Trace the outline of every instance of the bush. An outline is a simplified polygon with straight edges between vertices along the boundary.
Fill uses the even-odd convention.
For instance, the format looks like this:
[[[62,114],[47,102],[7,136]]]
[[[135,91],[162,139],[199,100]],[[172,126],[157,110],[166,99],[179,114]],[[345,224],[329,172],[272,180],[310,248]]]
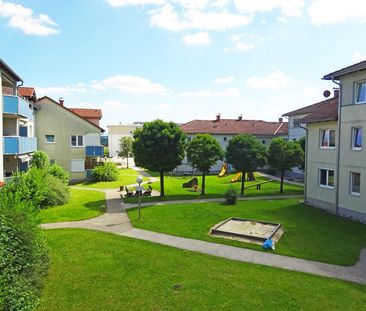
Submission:
[[[31,163],[30,163],[32,167],[41,168],[39,169],[46,168],[48,165],[49,167],[49,158],[47,153],[39,150],[34,153],[31,160]]]
[[[44,277],[47,271],[48,263],[48,258],[45,243],[39,227],[38,209],[29,202],[22,201],[17,194],[7,191],[5,186],[0,192],[0,310],[15,311],[23,311],[32,310],[38,305],[40,292],[43,284]]]
[[[70,175],[67,171],[62,168],[59,164],[55,163],[51,165],[50,165],[48,170],[50,174],[56,177],[61,180],[64,184],[68,184],[69,183]]]
[[[231,188],[227,190],[224,195],[225,200],[225,204],[230,205],[235,205],[237,201],[237,193],[235,189]]]
[[[61,181],[62,180],[48,173],[48,169],[41,169],[33,167],[26,172],[15,174],[7,186],[1,191],[17,193],[21,201],[30,202],[34,206],[42,209],[57,205],[61,205],[67,203],[69,199],[69,192],[66,184]]]
[[[116,181],[118,178],[118,170],[117,165],[111,162],[106,162],[101,165],[96,167],[92,170],[92,174],[93,178],[97,181]]]

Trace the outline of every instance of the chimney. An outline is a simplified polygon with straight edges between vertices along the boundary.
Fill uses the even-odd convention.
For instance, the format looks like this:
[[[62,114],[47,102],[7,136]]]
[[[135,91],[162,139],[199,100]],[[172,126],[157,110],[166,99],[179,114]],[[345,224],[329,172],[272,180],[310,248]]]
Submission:
[[[221,115],[221,113],[217,113],[216,117],[216,121],[220,121]]]
[[[64,104],[64,99],[65,98],[61,97],[59,99],[59,103],[62,107]]]
[[[339,88],[333,88],[334,94],[334,98],[338,98],[339,96],[340,91]]]
[[[283,123],[283,118],[281,117],[277,120],[279,120],[279,123]]]
[[[241,113],[238,117],[238,119],[240,122],[243,118],[243,115]]]

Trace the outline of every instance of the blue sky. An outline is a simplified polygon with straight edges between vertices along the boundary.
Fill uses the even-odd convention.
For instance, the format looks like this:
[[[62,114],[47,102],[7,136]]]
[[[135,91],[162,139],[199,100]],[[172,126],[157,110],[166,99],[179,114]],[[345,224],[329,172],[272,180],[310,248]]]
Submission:
[[[366,59],[366,0],[255,0],[134,0],[6,1],[0,0],[0,57],[22,77],[26,86],[35,86],[38,96],[47,95],[55,99],[63,96],[66,107],[102,108],[103,112],[102,126],[113,124],[152,120],[158,118],[179,122],[187,122],[193,119],[213,119],[219,111],[223,118],[235,118],[241,113],[245,119],[258,119],[274,121],[284,113],[323,99],[323,90],[334,88],[332,83],[320,80],[322,76],[330,72]]]

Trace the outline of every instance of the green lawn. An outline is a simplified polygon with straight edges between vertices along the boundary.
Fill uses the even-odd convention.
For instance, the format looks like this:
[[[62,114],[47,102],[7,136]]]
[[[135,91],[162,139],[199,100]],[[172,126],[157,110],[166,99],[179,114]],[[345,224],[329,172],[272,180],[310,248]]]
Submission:
[[[222,238],[212,237],[208,235],[210,228],[216,224],[231,217],[238,217],[280,223],[284,226],[285,233],[276,245],[275,253],[341,265],[352,265],[358,260],[361,247],[366,247],[366,225],[335,216],[318,209],[300,204],[294,198],[284,200],[248,201],[241,201],[234,205],[229,206],[221,203],[207,203],[154,206],[142,209],[142,221],[137,221],[137,210],[129,210],[128,214],[134,227],[180,236],[254,249],[262,250],[261,246]]]
[[[46,223],[68,221],[73,221],[91,218],[101,215],[105,210],[106,205],[105,199],[105,195],[103,192],[97,191],[74,189],[71,187],[70,192],[71,195],[70,200],[67,204],[60,206],[54,207],[48,208],[50,209],[41,210],[40,215],[42,223]]]
[[[86,310],[90,311],[153,310],[343,310],[361,310],[366,304],[366,286],[306,274],[228,260],[151,243],[98,232],[76,229],[45,231],[50,250],[51,264],[44,291],[41,305],[37,311],[75,311]]]
[[[177,177],[165,176],[164,180],[165,182],[165,198],[155,197],[144,197],[142,201],[146,202],[166,200],[170,200],[204,198],[208,198],[223,197],[224,192],[230,188],[235,188],[240,194],[241,182],[231,183],[230,181],[236,174],[232,174],[221,178],[216,175],[212,175],[206,176],[206,195],[201,197],[199,192],[193,192],[191,188],[183,188],[182,185],[192,179],[192,177],[182,176]],[[256,190],[256,187],[245,189],[244,196],[258,196],[281,195],[279,191],[280,183],[276,181],[268,183],[262,185],[260,190]],[[303,188],[304,187],[290,184],[284,184],[284,194],[291,195],[295,194],[298,195],[303,195]],[[245,181],[245,187],[269,180],[264,177],[256,175],[256,181]],[[137,198],[125,198],[124,200],[128,203],[137,202]],[[160,182],[156,182],[152,184],[153,189],[160,190]],[[200,190],[202,180],[200,176],[198,177],[199,185]]]
[[[90,188],[106,189],[119,188],[120,186],[124,186],[137,183],[136,182],[136,177],[138,176],[138,172],[130,168],[128,169],[124,168],[119,170],[118,179],[117,181],[107,182],[83,182],[75,185],[78,186]],[[144,181],[148,179],[144,178]]]

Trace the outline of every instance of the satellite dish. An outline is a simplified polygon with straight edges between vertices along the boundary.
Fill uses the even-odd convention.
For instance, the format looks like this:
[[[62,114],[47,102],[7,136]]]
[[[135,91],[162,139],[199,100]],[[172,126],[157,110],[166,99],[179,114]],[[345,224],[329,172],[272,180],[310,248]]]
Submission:
[[[325,90],[323,93],[323,96],[327,98],[331,95],[331,92],[329,90]]]

